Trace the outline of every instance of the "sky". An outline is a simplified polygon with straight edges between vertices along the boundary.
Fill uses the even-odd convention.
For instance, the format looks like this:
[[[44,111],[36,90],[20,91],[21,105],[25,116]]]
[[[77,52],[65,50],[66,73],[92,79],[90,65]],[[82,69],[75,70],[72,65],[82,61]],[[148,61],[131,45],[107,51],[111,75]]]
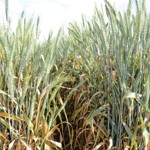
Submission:
[[[9,16],[11,19],[12,27],[14,30],[17,24],[17,23],[22,11],[25,11],[25,16],[28,18],[33,18],[34,21],[39,15],[40,19],[40,30],[42,34],[43,37],[46,37],[48,35],[49,31],[53,31],[55,35],[61,26],[67,26],[69,22],[74,22],[72,21],[80,22],[82,14],[86,16],[86,18],[91,18],[93,14],[95,5],[95,3],[98,7],[101,6],[103,0],[9,0]],[[109,0],[115,7],[117,9],[121,11],[125,10],[127,8],[128,0]],[[5,19],[5,8],[4,4],[5,0],[0,0],[0,21]],[[146,0],[147,2],[147,6],[150,6],[150,0]]]

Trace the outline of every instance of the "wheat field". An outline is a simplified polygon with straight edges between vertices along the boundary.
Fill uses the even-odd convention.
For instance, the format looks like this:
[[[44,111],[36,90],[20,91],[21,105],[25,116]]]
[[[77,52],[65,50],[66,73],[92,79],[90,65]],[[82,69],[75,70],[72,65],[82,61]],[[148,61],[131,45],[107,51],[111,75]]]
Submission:
[[[40,20],[38,17],[35,24],[32,19],[26,18],[23,12],[18,22],[18,26],[14,32],[11,28],[11,22],[8,13],[8,0],[6,0],[6,23],[0,22],[0,149],[5,150],[9,149],[24,150],[126,150],[150,150],[150,14],[146,9],[146,4],[144,0],[141,1],[135,0],[136,6],[136,11],[132,12],[132,0],[130,0],[127,9],[122,13],[114,9],[112,5],[106,0],[104,0],[106,6],[102,8],[95,7],[95,11],[92,19],[88,20],[83,17],[82,23],[78,24],[75,22],[69,24],[66,34],[62,27],[55,38],[50,33],[48,38],[42,42],[39,42],[40,34]]]

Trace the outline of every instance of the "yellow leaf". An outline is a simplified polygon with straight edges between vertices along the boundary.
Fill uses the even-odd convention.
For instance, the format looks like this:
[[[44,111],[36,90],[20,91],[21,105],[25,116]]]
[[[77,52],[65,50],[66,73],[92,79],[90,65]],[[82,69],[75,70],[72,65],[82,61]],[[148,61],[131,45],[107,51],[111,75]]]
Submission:
[[[0,112],[0,117],[9,118],[9,119],[18,120],[16,121],[20,120],[25,121],[25,120],[17,116],[12,116],[12,115],[5,112]]]
[[[48,132],[44,138],[44,139],[48,139],[55,131],[57,129],[58,125],[55,126]]]
[[[4,134],[0,132],[0,139],[5,141],[9,141],[8,140],[5,136],[6,135],[2,135]]]
[[[117,73],[116,71],[112,71],[111,74],[112,83],[113,82],[115,82],[116,81]]]
[[[47,123],[44,117],[42,116],[41,120],[42,124],[42,137],[43,139],[48,131],[48,128]]]

